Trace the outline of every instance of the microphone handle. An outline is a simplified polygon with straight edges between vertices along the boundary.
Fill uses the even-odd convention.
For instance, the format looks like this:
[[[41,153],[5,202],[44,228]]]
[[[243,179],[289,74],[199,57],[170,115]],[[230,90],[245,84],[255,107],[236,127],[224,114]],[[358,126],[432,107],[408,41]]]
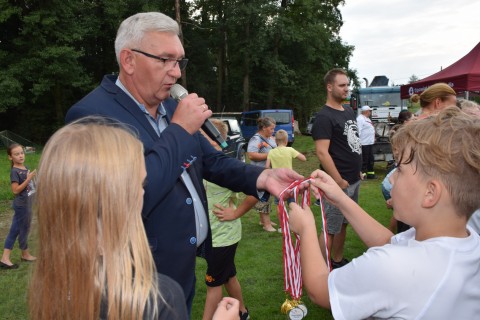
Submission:
[[[202,129],[212,140],[217,142],[223,150],[224,149],[228,147],[228,145],[223,138],[217,128],[213,125],[209,119],[206,119],[203,125],[202,124]]]

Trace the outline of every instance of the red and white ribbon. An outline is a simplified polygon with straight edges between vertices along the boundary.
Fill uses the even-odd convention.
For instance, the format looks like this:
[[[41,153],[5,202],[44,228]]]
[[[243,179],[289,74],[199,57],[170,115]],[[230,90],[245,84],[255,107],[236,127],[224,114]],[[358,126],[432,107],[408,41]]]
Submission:
[[[304,180],[298,180],[294,182],[279,195],[279,201],[278,208],[280,221],[283,233],[283,247],[284,269],[284,290],[289,293],[294,300],[300,299],[302,292],[302,283],[300,259],[300,236],[295,233],[295,244],[292,243],[292,239],[288,221],[289,221],[288,212],[283,197],[286,192],[292,192],[295,202],[298,203],[301,201],[301,205],[310,205],[310,188],[305,188],[302,195],[300,195],[298,190],[300,185],[310,180],[309,178]]]
[[[319,202],[320,204],[321,213],[323,230],[323,234],[325,246],[326,257],[328,257],[326,260],[326,264],[329,271],[332,271],[331,261],[329,257],[330,257],[330,252],[329,247],[330,249],[329,242],[327,232],[328,232],[327,227],[326,216],[322,197],[322,193],[320,192]]]

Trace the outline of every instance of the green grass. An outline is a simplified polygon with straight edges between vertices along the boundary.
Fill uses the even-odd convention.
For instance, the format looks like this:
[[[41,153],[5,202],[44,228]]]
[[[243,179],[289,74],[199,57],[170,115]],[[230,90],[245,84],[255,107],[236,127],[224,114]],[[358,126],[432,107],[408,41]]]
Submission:
[[[259,224],[258,214],[252,210],[242,218],[243,230],[243,237],[238,247],[236,257],[237,275],[241,284],[245,303],[250,311],[252,319],[285,319],[285,315],[281,314],[280,308],[286,297],[283,290],[282,247],[282,237],[280,233],[266,233]],[[20,264],[20,268],[16,270],[0,270],[0,319],[27,319],[26,296],[28,281],[32,266],[26,263],[20,263],[20,252],[16,244],[12,254],[13,261]],[[380,187],[380,183],[385,175],[386,163],[379,162],[375,168],[379,179],[363,181],[360,188],[360,205],[376,219],[384,225],[388,226],[392,211],[386,209]],[[2,246],[9,229],[13,212],[10,206],[13,198],[9,183],[10,166],[5,152],[2,153],[6,156],[0,158],[0,177],[1,181],[0,204],[0,242]],[[294,148],[306,155],[307,162],[296,161],[293,168],[306,177],[314,170],[318,168],[318,161],[315,155],[313,142],[310,136],[296,136]],[[198,257],[196,272],[197,280],[196,293],[192,313],[192,319],[202,319],[206,288],[204,282],[204,276],[206,269],[206,262]],[[362,254],[366,248],[349,226],[345,248],[345,255],[349,260]],[[332,319],[330,312],[312,304],[304,293],[303,300],[308,307],[308,319]],[[37,167],[39,154],[28,154],[26,158],[27,165],[32,169]],[[36,251],[35,232],[30,236],[30,245],[34,255]],[[320,214],[319,207],[311,206],[315,214],[318,218]],[[273,221],[278,222],[275,210],[271,216]],[[320,227],[321,221],[317,218],[317,226]],[[35,225],[35,219],[33,223],[33,230]]]

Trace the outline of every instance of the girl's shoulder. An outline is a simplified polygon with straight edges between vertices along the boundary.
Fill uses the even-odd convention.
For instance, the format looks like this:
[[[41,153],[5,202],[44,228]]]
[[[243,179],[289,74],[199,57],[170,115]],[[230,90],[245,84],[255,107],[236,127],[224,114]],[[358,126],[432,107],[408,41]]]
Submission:
[[[14,166],[10,168],[12,169],[11,170],[12,174],[14,172],[24,172],[28,171],[28,167],[24,167],[22,168]]]

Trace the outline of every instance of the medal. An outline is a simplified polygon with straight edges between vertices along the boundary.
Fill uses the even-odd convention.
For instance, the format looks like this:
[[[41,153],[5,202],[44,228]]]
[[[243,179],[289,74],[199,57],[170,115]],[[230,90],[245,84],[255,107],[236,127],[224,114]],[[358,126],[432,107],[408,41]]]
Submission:
[[[287,315],[287,319],[292,320],[300,320],[304,318],[307,314],[307,309],[303,302],[294,300],[289,300],[288,297],[282,305],[281,310],[282,313]]]
[[[281,312],[287,315],[287,319],[294,320],[302,320],[307,314],[307,308],[300,300],[302,293],[302,284],[300,260],[300,237],[295,233],[295,246],[292,242],[292,238],[288,222],[288,213],[284,202],[283,195],[286,191],[293,191],[293,197],[298,204],[299,198],[298,189],[299,185],[311,179],[307,179],[302,181],[295,181],[279,195],[279,199],[278,210],[282,229],[283,241],[284,275],[284,291],[293,298],[291,300],[287,298],[281,307]],[[310,205],[310,189],[306,188],[300,198],[303,205]]]

